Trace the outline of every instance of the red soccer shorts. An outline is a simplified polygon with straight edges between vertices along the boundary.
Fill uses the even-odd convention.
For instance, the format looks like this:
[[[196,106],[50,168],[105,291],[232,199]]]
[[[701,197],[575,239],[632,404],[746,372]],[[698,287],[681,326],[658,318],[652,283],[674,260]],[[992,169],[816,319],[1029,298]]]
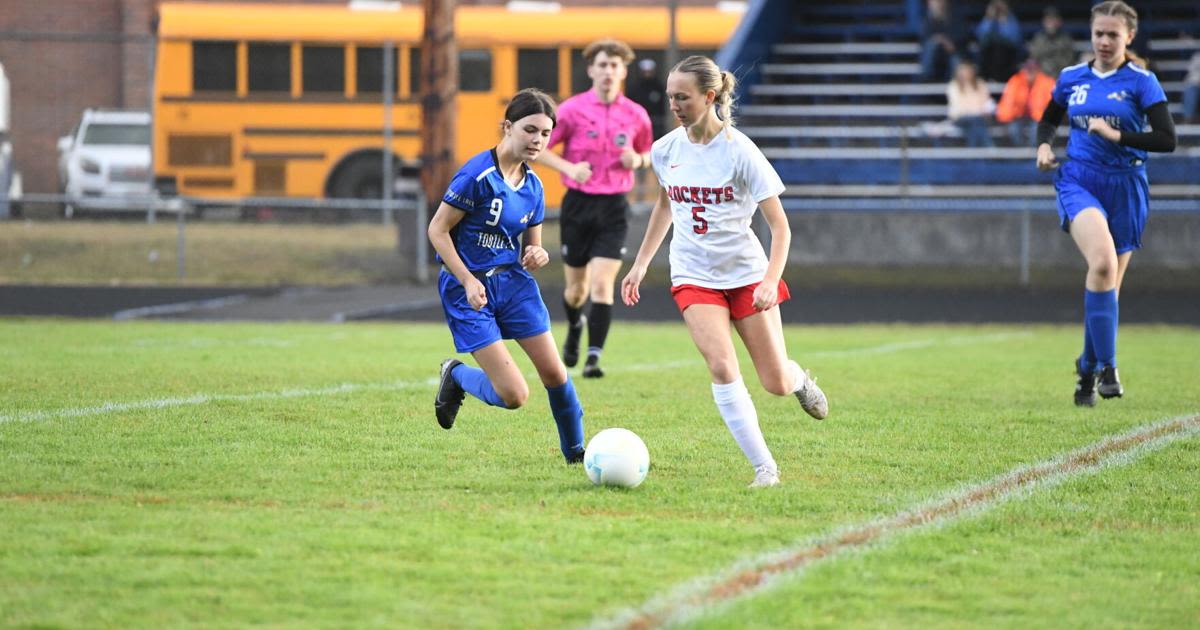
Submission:
[[[759,312],[753,305],[753,293],[759,283],[730,289],[713,289],[687,284],[671,287],[671,293],[679,308],[681,313],[691,306],[697,304],[710,304],[724,307],[728,309],[733,320],[739,320]],[[782,303],[790,298],[790,292],[785,282],[781,278],[779,282],[777,304]]]

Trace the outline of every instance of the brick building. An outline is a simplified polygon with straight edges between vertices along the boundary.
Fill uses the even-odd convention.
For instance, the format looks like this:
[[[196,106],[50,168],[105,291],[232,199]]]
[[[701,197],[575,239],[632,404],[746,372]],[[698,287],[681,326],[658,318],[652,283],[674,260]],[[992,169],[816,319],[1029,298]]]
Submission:
[[[148,108],[150,99],[149,61],[151,57],[150,31],[154,11],[160,0],[0,0],[0,59],[10,80],[12,93],[11,134],[17,168],[22,171],[26,192],[57,192],[56,140],[70,131],[85,107]],[[643,0],[623,0],[603,2],[595,0],[558,0],[565,5],[648,4]],[[496,0],[458,0],[460,6],[476,4],[504,4]],[[313,4],[345,4],[346,0],[288,0]],[[681,5],[712,5],[714,0],[681,0]],[[420,5],[420,0],[403,0],[405,6]],[[284,0],[254,0],[258,2],[280,2]]]

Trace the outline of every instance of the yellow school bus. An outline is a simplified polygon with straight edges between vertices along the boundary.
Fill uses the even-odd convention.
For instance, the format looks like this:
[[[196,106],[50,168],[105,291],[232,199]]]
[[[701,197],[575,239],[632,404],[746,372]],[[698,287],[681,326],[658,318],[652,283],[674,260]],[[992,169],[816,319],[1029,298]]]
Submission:
[[[379,197],[384,143],[383,54],[388,41],[394,51],[393,140],[390,148],[398,161],[414,161],[420,154],[419,54],[423,22],[421,3],[406,3],[394,10],[364,10],[330,5],[163,2],[160,6],[155,74],[154,165],[157,181],[171,183],[180,194],[202,198],[293,197]],[[455,27],[461,76],[457,99],[456,159],[459,164],[496,141],[507,98],[523,87],[539,87],[561,100],[590,86],[580,50],[595,38],[616,37],[629,43],[640,57],[661,58],[668,41],[669,17],[666,8],[566,8],[553,12],[510,11],[502,7],[469,6],[457,9]],[[678,39],[681,50],[714,52],[733,31],[741,14],[706,8],[681,8],[677,14]],[[541,170],[549,205],[557,205],[563,190],[558,174]]]

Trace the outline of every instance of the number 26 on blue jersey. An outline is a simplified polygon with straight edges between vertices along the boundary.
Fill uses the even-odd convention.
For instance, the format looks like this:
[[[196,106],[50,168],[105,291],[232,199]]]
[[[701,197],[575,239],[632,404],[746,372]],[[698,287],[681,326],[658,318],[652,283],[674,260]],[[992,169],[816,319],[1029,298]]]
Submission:
[[[1068,105],[1083,105],[1086,101],[1090,84],[1072,86],[1072,93],[1068,100]]]

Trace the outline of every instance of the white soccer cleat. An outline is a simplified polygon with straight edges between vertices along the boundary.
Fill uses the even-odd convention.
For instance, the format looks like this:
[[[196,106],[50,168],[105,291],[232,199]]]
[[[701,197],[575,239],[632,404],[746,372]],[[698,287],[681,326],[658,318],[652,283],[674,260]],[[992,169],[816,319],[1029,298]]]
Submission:
[[[752,488],[762,488],[775,486],[780,484],[780,481],[777,469],[766,465],[755,468],[755,477],[752,483],[747,487]]]
[[[811,376],[808,370],[804,370],[805,381],[802,387],[794,393],[805,412],[817,420],[821,420],[827,417],[829,410],[827,398]]]

